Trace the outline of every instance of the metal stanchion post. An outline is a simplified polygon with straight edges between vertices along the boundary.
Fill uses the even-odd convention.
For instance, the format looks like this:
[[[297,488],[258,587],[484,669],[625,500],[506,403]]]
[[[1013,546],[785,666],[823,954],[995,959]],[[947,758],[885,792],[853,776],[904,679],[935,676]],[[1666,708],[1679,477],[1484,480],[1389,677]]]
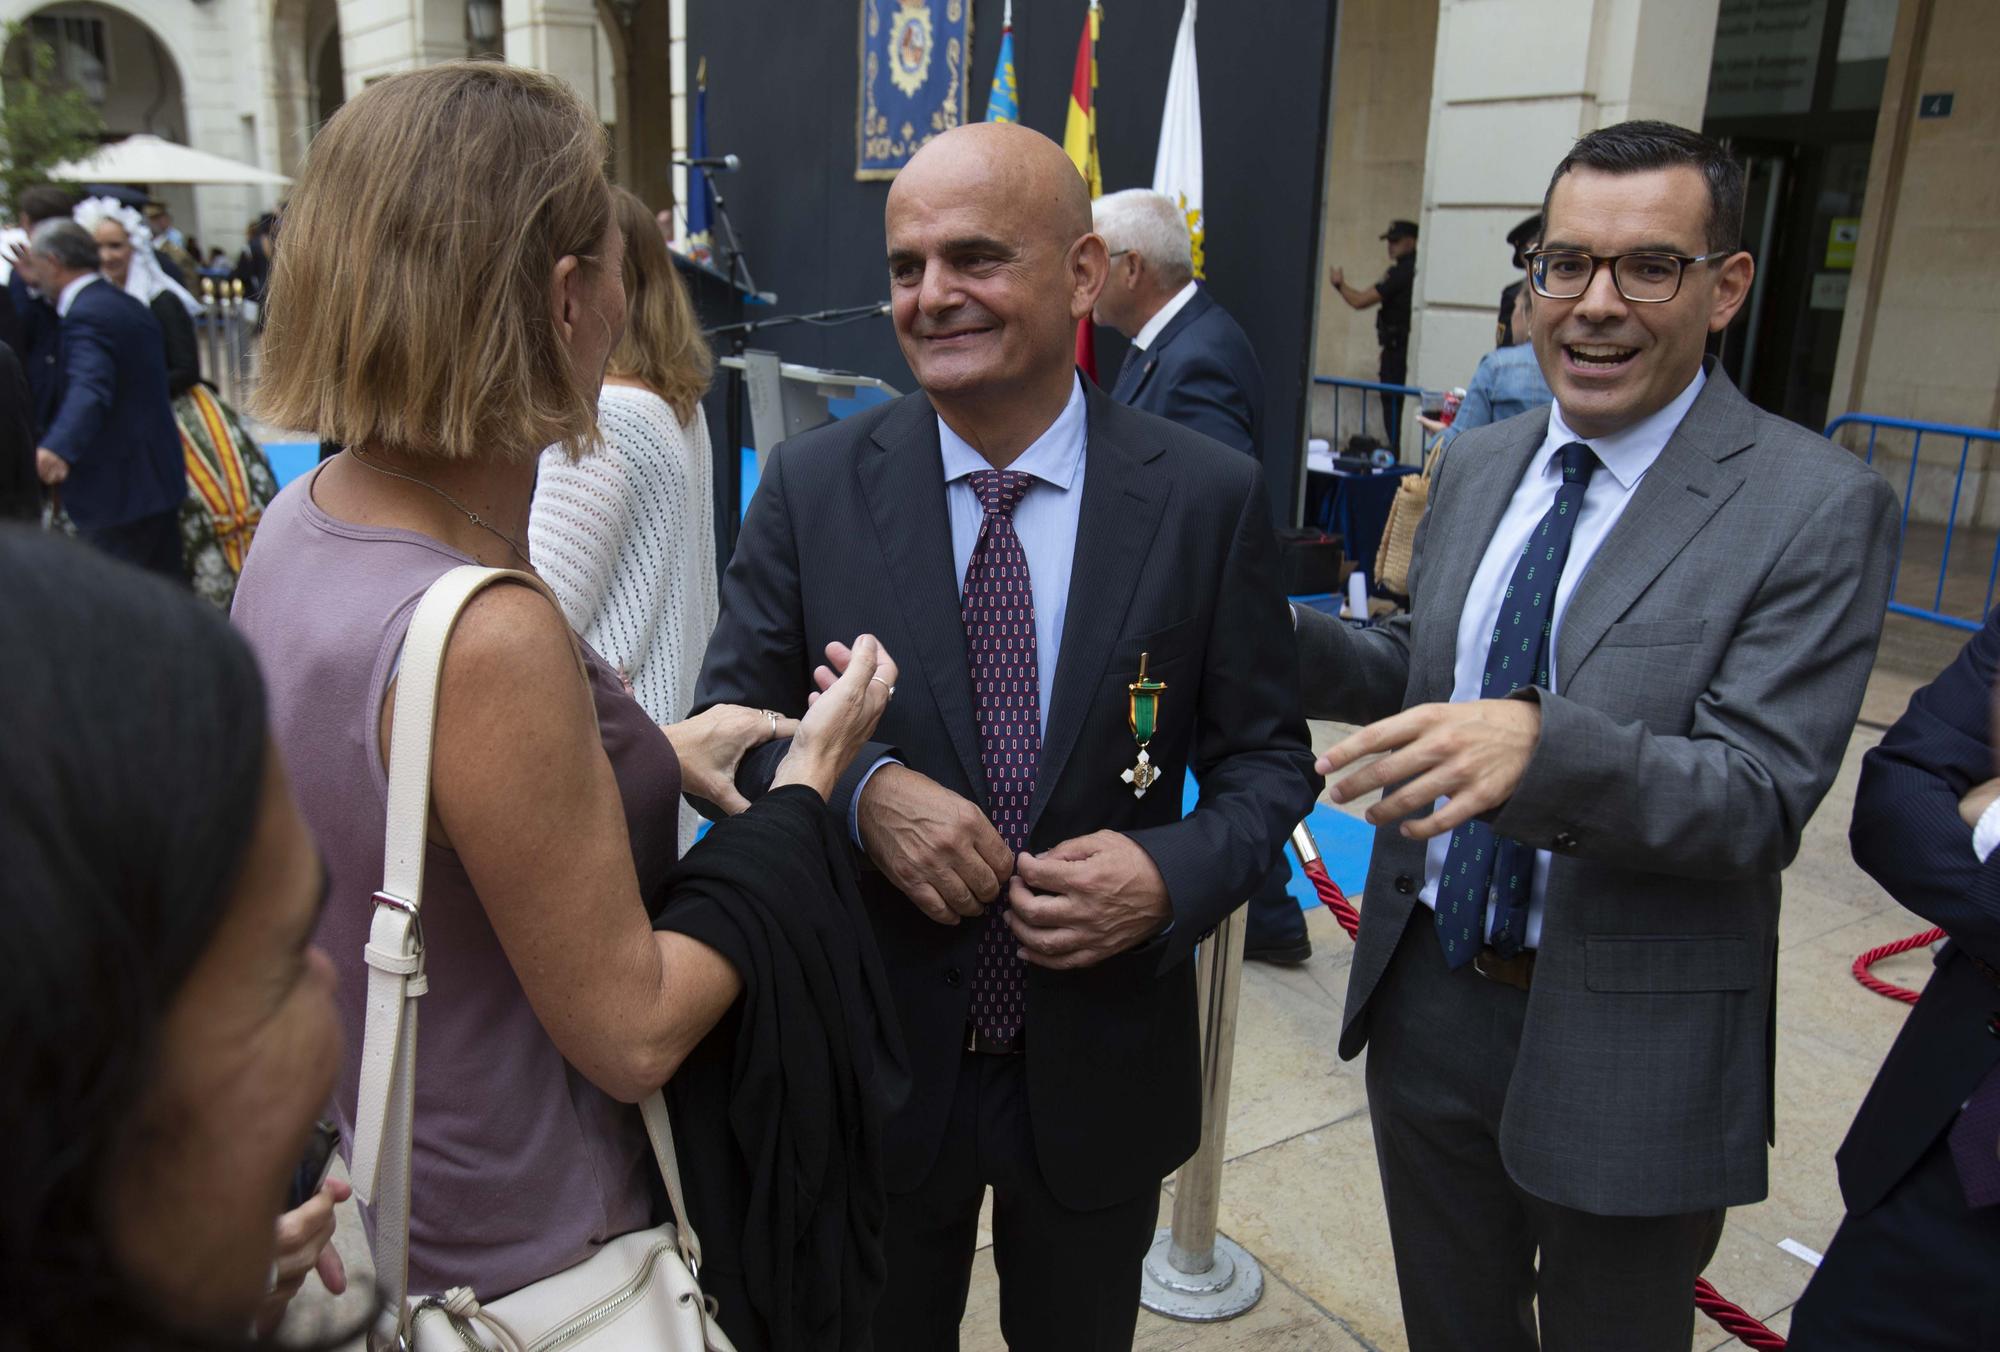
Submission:
[[[220,312],[216,292],[215,279],[203,276],[200,286],[203,309],[200,338],[201,360],[205,376],[220,390],[221,378],[219,355],[220,351],[217,336],[220,326]]]
[[[229,398],[232,405],[239,406],[243,403],[243,385],[244,381],[243,302],[244,287],[240,279],[233,279],[229,282],[230,298],[226,331],[228,343],[228,362],[231,392]]]
[[[1198,1000],[1201,1013],[1203,1090],[1201,1143],[1196,1153],[1178,1172],[1171,1227],[1159,1230],[1142,1266],[1141,1307],[1174,1319],[1197,1322],[1225,1321],[1252,1308],[1262,1295],[1263,1278],[1256,1260],[1238,1244],[1216,1232],[1244,943],[1245,910],[1239,906],[1201,946],[1198,961]]]

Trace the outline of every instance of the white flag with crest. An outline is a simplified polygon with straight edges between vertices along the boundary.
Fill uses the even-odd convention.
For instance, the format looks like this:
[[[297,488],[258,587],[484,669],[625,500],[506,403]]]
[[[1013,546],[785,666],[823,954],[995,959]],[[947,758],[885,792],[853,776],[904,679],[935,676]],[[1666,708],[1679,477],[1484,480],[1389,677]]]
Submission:
[[[1204,277],[1205,218],[1203,212],[1203,171],[1201,117],[1195,39],[1197,0],[1185,0],[1172,58],[1152,185],[1153,189],[1178,200],[1188,222],[1193,248],[1194,276]]]

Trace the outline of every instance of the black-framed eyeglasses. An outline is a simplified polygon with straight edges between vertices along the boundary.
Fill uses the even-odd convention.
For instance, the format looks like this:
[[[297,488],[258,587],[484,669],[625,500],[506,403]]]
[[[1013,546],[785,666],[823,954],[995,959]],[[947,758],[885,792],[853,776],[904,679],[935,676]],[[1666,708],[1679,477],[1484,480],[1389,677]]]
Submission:
[[[1563,301],[1582,297],[1589,289],[1599,267],[1609,265],[1618,294],[1633,303],[1663,303],[1675,299],[1688,266],[1717,262],[1733,256],[1738,250],[1713,251],[1699,256],[1653,251],[1604,256],[1568,249],[1538,249],[1527,253],[1530,281],[1538,296]]]

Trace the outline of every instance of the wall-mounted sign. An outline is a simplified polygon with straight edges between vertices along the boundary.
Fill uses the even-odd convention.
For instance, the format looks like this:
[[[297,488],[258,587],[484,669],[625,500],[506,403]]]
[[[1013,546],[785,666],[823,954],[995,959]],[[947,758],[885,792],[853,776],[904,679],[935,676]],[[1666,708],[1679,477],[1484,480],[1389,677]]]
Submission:
[[[1856,250],[1860,229],[1860,217],[1838,217],[1831,220],[1824,264],[1827,269],[1840,270],[1850,270],[1854,267]]]
[[[1921,93],[1918,114],[1920,119],[1932,119],[1949,117],[1952,113],[1955,96],[1953,92]]]
[[[860,80],[856,177],[863,180],[891,178],[925,142],[965,121],[971,33],[971,0],[861,0]]]
[[[1845,308],[1852,274],[1845,272],[1820,272],[1815,274],[1810,288],[1809,309],[1839,311]]]
[[[1707,117],[1718,118],[1804,113],[1812,108],[1828,5],[1826,0],[1720,0],[1706,106]]]

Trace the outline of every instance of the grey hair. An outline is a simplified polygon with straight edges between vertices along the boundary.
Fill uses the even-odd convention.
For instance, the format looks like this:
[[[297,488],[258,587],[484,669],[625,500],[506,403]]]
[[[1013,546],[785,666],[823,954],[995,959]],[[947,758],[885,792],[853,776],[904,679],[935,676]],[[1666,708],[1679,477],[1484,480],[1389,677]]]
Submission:
[[[33,251],[48,258],[66,270],[75,271],[96,271],[99,266],[98,246],[91,234],[73,220],[59,218],[40,222],[32,234]]]
[[[1177,291],[1193,277],[1192,248],[1187,221],[1176,200],[1154,190],[1134,188],[1111,193],[1094,200],[1092,207],[1096,229],[1112,252],[1129,250],[1137,253],[1160,278],[1162,284]]]

